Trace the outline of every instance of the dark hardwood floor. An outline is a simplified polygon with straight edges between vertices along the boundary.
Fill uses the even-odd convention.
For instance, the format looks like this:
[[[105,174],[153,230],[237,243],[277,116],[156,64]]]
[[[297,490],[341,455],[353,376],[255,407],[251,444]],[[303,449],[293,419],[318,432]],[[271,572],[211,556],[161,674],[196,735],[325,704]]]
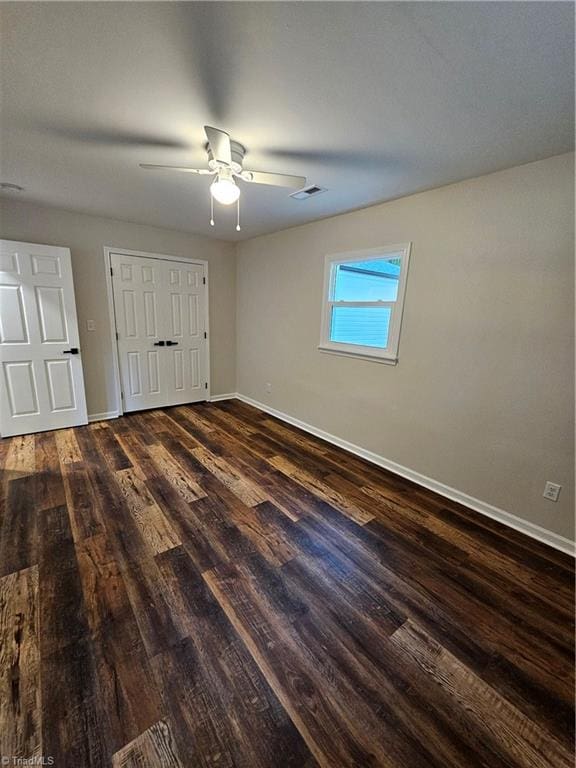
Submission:
[[[0,441],[3,504],[0,537],[0,686],[1,756],[52,758],[56,768],[89,766],[259,768],[377,766],[392,768],[559,768],[573,765],[573,570],[572,559],[234,400],[140,413],[86,427]]]

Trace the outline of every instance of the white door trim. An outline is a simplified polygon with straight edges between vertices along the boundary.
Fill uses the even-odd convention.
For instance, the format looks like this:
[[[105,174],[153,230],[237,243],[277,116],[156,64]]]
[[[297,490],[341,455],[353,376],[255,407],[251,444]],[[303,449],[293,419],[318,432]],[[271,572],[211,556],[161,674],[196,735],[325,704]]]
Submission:
[[[206,390],[206,399],[209,400],[211,396],[210,340],[209,315],[209,279],[208,264],[206,260],[140,251],[132,249],[127,249],[103,246],[104,258],[110,339],[113,351],[113,371],[116,395],[117,413],[121,416],[124,412],[121,389],[120,365],[116,334],[116,321],[113,294],[111,254],[116,254],[191,264],[204,265],[206,281],[205,324],[207,336],[205,347],[206,358],[205,363],[206,377],[208,386]]]

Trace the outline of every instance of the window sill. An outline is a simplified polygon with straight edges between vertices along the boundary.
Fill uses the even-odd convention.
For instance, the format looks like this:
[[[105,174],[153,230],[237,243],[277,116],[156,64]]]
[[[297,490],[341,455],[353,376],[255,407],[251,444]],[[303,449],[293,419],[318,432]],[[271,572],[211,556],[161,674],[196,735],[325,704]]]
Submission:
[[[321,353],[329,354],[373,362],[388,365],[396,365],[399,359],[395,357],[385,357],[377,355],[373,355],[368,353],[361,353],[346,351],[325,346],[319,345],[318,348]]]

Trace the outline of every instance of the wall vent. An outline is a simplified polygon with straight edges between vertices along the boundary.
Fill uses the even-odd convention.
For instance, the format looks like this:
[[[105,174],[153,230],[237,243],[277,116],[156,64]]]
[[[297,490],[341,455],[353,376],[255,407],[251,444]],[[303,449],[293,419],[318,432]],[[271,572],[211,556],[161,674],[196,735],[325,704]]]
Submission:
[[[309,197],[317,195],[327,191],[326,188],[323,188],[316,185],[310,185],[291,194],[290,197],[300,200],[308,199]]]

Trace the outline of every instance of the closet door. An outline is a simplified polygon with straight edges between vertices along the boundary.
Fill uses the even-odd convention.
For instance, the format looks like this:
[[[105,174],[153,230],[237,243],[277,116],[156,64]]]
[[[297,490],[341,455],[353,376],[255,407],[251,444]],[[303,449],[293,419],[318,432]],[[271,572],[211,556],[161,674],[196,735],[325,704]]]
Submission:
[[[204,282],[204,266],[138,256],[112,254],[112,277],[124,412],[193,402],[206,399],[206,345],[205,330],[206,286]]]
[[[0,433],[3,437],[87,424],[85,393],[70,253],[67,248],[0,240]]]
[[[206,399],[206,367],[205,360],[206,340],[205,317],[206,303],[206,287],[204,283],[204,266],[196,264],[173,263],[166,263],[168,315],[165,355],[167,362],[167,404],[179,404],[198,401]]]

